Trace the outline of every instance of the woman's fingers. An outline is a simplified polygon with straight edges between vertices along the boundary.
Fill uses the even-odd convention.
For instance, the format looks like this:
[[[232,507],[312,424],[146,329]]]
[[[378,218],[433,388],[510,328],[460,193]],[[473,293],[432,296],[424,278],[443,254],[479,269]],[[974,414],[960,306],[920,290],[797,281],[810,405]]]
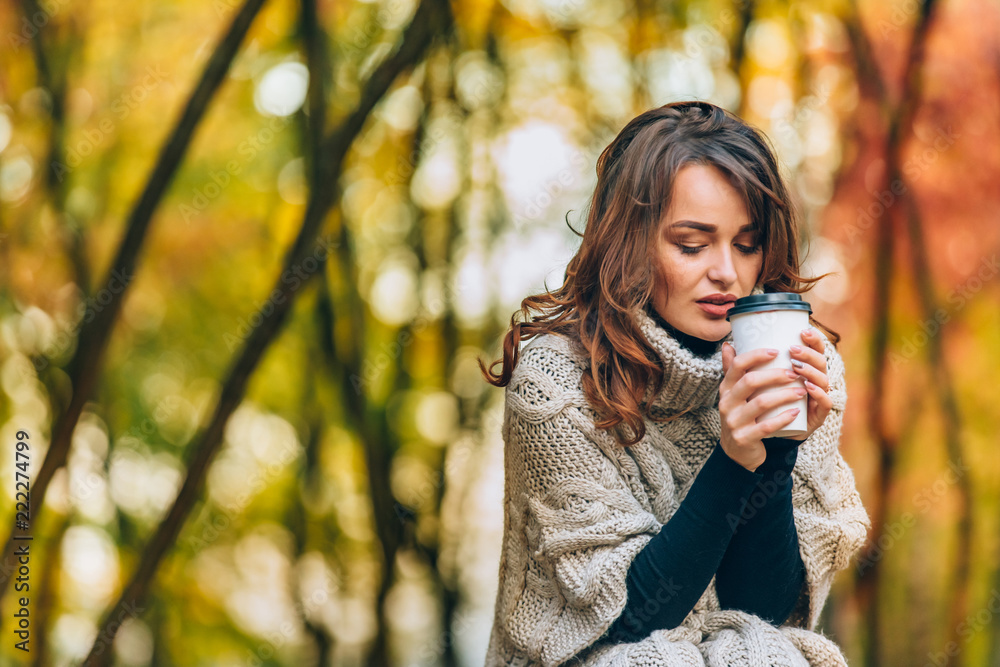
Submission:
[[[772,360],[776,357],[778,353],[770,353],[768,348],[758,348],[736,355],[735,350],[728,341],[725,345],[730,348],[731,354],[724,351],[723,358],[726,375],[722,382],[729,381],[730,386],[734,385],[744,374],[754,367]]]
[[[824,388],[806,379],[805,384],[805,388],[810,397],[811,401],[815,401],[821,409],[828,409],[832,408],[832,400]],[[826,377],[824,374],[823,381],[826,382]]]
[[[826,372],[812,365],[804,363],[800,366],[796,366],[793,362],[793,369],[802,379],[822,388],[826,388],[828,382]]]
[[[804,345],[792,346],[790,350],[790,355],[792,359],[802,361],[817,368],[825,373],[826,369],[826,362],[824,354],[824,343],[820,336],[810,329],[801,334]]]
[[[801,334],[803,343],[798,350],[790,350],[791,359],[795,362],[792,370],[781,368],[755,369],[767,364],[777,357],[765,348],[759,348],[737,355],[731,343],[725,344],[722,356],[724,376],[720,391],[720,413],[726,429],[737,442],[750,442],[764,438],[786,426],[796,417],[798,408],[790,408],[767,420],[759,420],[764,413],[795,402],[808,395],[807,410],[810,433],[815,427],[814,423],[821,423],[832,406],[832,402],[826,392],[828,385],[823,338],[811,329]]]
[[[785,368],[771,368],[759,370],[752,370],[743,375],[732,388],[729,395],[731,400],[738,406],[748,402],[753,394],[763,395],[765,389],[796,385],[801,386],[801,379],[798,374]]]
[[[810,328],[801,332],[800,336],[807,346],[815,350],[821,354],[823,353],[825,348],[823,338],[815,330]]]
[[[763,363],[768,363],[779,355],[777,350],[772,351],[768,348],[758,348],[736,356],[733,361],[733,367],[735,371],[742,375],[754,367]]]
[[[778,354],[772,353],[766,348],[758,348],[736,356],[734,349],[729,352],[723,351],[724,370],[725,374],[720,387],[721,391],[726,392],[736,387],[745,375],[753,368],[771,362]]]
[[[738,406],[730,415],[730,429],[734,430],[755,425],[763,414],[775,408],[788,405],[797,401],[806,396],[807,392],[802,385],[796,382],[793,386],[764,392],[753,399]]]
[[[802,366],[795,368],[803,378],[805,387],[809,396],[807,417],[807,433],[802,439],[809,437],[825,420],[832,409],[832,400],[827,392],[830,386],[828,377],[826,373],[826,362],[823,353],[823,343],[819,336],[814,333],[810,336],[803,335],[803,339],[808,341],[811,346],[798,352],[799,359],[810,359],[811,363],[807,364],[803,362]],[[796,356],[796,351],[792,350],[793,360]]]
[[[790,408],[771,418],[760,422],[748,427],[747,432],[748,436],[756,440],[761,440],[770,436],[775,432],[788,425],[799,415],[800,408]]]
[[[723,382],[725,382],[725,377],[728,372],[733,360],[736,355],[735,350],[731,343],[727,342],[722,345],[722,360],[724,379],[723,377]]]
[[[789,351],[791,359],[803,361],[808,364],[824,370],[826,362],[824,354],[820,351],[810,347],[800,345],[798,346],[792,346]],[[795,349],[797,347],[800,349]]]
[[[797,417],[801,410],[800,408],[792,408],[785,411],[773,418],[766,420],[763,425],[767,432],[759,437],[764,438],[769,437],[775,432],[788,425]]]

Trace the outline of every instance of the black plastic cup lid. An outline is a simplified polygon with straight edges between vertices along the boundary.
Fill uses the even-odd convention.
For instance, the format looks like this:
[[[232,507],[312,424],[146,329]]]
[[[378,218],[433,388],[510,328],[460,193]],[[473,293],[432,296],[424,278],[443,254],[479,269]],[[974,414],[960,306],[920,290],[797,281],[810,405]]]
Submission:
[[[733,307],[729,309],[726,316],[727,322],[732,316],[751,312],[756,312],[778,310],[803,310],[813,313],[810,304],[802,299],[799,294],[790,292],[776,292],[752,295],[736,299]]]

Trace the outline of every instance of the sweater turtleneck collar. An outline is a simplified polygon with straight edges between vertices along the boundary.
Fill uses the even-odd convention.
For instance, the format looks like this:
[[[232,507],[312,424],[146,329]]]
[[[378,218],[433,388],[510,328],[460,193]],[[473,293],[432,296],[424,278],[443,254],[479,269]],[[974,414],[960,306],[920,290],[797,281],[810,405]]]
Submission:
[[[663,320],[658,313],[640,309],[636,311],[636,320],[647,340],[662,361],[664,372],[663,385],[652,405],[669,414],[715,405],[719,387],[723,377],[721,344],[732,339],[732,333],[717,341],[708,341],[680,332]],[[761,286],[756,286],[750,294],[759,294],[765,292]],[[652,389],[647,394],[647,401]]]

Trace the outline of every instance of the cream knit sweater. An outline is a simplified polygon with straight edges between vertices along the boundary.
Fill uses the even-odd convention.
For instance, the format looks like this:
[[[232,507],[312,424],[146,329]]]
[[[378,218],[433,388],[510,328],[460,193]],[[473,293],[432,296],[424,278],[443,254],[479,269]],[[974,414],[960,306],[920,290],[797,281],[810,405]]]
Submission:
[[[793,514],[807,578],[795,610],[780,629],[755,615],[735,610],[720,610],[714,578],[680,627],[656,631],[639,643],[612,645],[596,643],[622,611],[626,601],[625,577],[634,557],[673,515],[721,435],[717,393],[722,379],[721,347],[709,358],[695,356],[642,311],[634,313],[643,332],[665,364],[664,386],[652,405],[657,414],[673,414],[691,406],[693,411],[666,425],[646,420],[647,434],[638,444],[623,449],[608,432],[597,429],[580,380],[588,362],[579,346],[551,333],[538,336],[525,345],[506,392],[503,434],[505,442],[505,518],[498,593],[486,665],[610,665],[739,667],[847,665],[838,645],[814,629],[835,578],[864,543],[871,522],[856,489],[854,477],[838,450],[846,399],[843,360],[823,334],[833,408],[824,423],[801,444],[793,475]]]

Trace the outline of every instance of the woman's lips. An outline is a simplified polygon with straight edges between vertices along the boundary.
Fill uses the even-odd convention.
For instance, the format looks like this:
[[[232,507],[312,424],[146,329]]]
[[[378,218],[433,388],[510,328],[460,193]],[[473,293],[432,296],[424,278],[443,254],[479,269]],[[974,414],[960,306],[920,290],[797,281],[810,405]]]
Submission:
[[[733,306],[735,302],[729,302],[722,304],[714,304],[709,302],[699,301],[696,303],[707,313],[714,316],[721,317],[725,316]]]

